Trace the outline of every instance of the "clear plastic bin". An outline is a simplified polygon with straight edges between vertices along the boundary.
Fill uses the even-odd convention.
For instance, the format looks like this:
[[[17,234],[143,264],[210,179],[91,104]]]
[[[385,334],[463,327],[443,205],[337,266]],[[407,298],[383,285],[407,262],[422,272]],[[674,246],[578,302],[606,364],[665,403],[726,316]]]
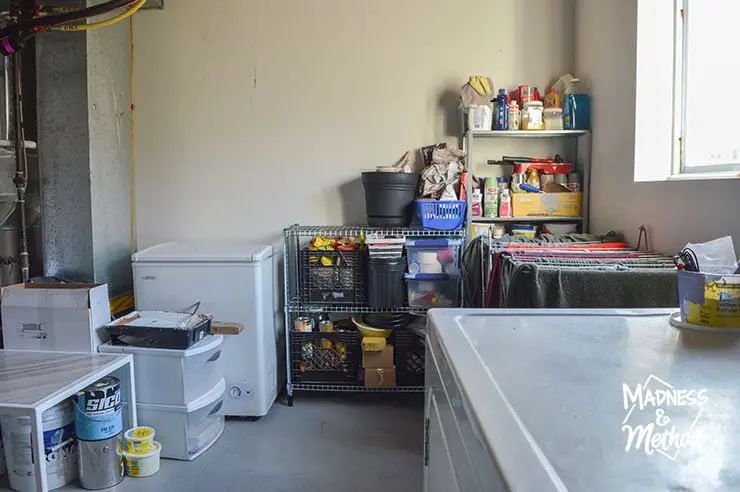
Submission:
[[[459,260],[459,253],[462,243],[462,239],[420,239],[416,240],[407,240],[406,243],[408,262],[408,270],[409,274],[459,275],[460,271]]]
[[[408,293],[408,306],[414,308],[439,308],[458,307],[459,303],[459,287],[460,279],[459,275],[411,274],[406,274],[407,287]]]

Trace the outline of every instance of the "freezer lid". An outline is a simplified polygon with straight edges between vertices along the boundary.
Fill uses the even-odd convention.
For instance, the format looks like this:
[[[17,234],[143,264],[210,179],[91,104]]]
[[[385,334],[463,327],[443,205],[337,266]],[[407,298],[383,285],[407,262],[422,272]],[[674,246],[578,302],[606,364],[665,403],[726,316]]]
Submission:
[[[429,315],[429,342],[438,347],[455,376],[452,381],[464,396],[462,417],[470,421],[480,442],[492,456],[511,490],[532,490],[558,492],[653,492],[659,490],[693,490],[732,491],[740,481],[740,470],[736,465],[740,455],[740,393],[735,375],[740,352],[737,335],[679,331],[668,323],[671,310],[432,310]]]
[[[163,263],[174,262],[201,263],[218,262],[239,263],[264,261],[273,256],[273,246],[257,244],[244,241],[204,240],[198,241],[171,242],[159,244],[143,250],[132,255],[132,263]]]

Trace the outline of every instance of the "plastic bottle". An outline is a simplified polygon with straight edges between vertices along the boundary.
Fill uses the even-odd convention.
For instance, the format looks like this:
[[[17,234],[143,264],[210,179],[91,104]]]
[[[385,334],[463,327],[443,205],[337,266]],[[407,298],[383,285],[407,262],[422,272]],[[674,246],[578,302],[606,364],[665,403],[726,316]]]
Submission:
[[[481,191],[478,189],[473,189],[471,196],[471,211],[472,217],[481,217],[483,214],[483,203]]]
[[[564,100],[563,117],[564,129],[569,130],[589,130],[591,122],[590,119],[590,98],[582,87],[580,79],[574,78],[566,89]]]
[[[495,130],[508,130],[509,116],[508,97],[506,93],[506,89],[500,89],[496,104],[496,111]]]
[[[509,109],[509,131],[519,131],[521,124],[521,111],[518,104],[516,100],[512,100],[510,104]]]
[[[498,199],[499,195],[496,178],[489,177],[485,179],[484,185],[483,208],[483,217],[492,218],[498,217]]]
[[[560,101],[560,95],[556,92],[554,88],[550,88],[548,93],[545,97],[544,102],[544,106],[546,109],[557,108],[561,108]]]
[[[500,200],[499,217],[513,217],[510,191],[507,189],[501,191]]]

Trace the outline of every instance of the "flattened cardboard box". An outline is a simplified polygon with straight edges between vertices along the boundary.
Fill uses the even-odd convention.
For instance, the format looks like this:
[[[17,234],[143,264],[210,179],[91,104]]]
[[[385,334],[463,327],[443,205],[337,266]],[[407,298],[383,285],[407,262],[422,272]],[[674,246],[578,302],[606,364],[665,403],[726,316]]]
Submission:
[[[110,321],[110,308],[107,284],[18,284],[2,288],[2,330],[5,349],[77,352],[97,352],[98,346],[109,339],[104,325]]]

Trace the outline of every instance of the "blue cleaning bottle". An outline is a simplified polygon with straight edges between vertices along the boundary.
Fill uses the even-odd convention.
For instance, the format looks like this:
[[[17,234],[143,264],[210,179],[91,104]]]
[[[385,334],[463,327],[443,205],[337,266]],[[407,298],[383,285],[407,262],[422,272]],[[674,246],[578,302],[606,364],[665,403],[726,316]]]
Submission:
[[[509,109],[508,98],[506,93],[506,89],[500,89],[497,99],[496,106],[496,113],[495,130],[508,130],[509,126]]]
[[[591,130],[591,118],[590,97],[580,88],[580,79],[573,79],[565,95],[563,113],[563,124],[565,130]]]

